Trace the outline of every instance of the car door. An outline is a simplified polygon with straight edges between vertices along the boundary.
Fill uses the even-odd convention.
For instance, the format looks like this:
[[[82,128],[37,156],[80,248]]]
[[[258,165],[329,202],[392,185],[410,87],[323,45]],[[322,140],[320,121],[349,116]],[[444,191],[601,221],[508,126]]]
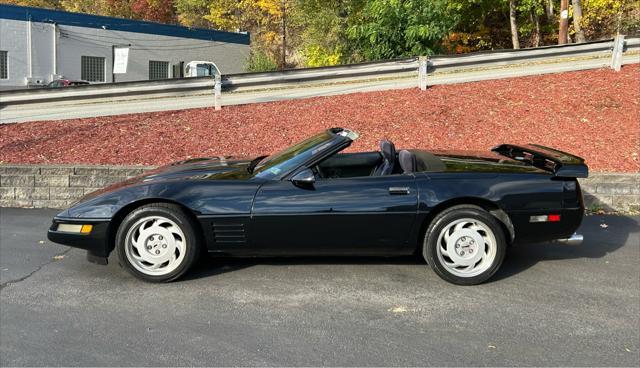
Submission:
[[[250,226],[255,249],[261,253],[276,254],[388,254],[401,253],[408,248],[407,242],[416,218],[418,194],[414,175],[399,174],[386,176],[322,179],[317,179],[313,184],[302,186],[287,180],[272,180],[262,185],[255,197]]]

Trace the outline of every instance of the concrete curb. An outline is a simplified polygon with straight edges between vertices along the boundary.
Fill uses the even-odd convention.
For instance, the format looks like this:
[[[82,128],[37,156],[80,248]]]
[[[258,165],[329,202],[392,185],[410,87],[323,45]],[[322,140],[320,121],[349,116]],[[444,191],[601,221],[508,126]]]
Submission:
[[[109,185],[143,173],[154,168],[147,166],[66,165],[24,165],[2,164],[0,168],[0,207],[66,208],[86,194]],[[584,193],[586,208],[593,211],[602,210],[608,212],[640,212],[640,173],[594,173],[587,179],[579,179]]]

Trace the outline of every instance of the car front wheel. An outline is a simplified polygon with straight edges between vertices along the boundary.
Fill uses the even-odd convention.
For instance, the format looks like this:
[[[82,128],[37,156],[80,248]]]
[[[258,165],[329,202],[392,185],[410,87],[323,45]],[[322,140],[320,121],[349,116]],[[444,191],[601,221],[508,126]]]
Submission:
[[[497,220],[489,213],[480,207],[471,205],[459,205],[447,209],[436,216],[429,226],[425,234],[423,245],[423,255],[427,262],[442,279],[458,285],[473,285],[481,283],[492,277],[502,264],[506,251],[506,242],[503,230]]]
[[[189,218],[179,206],[167,203],[153,203],[137,208],[125,217],[118,230],[116,237],[116,249],[120,264],[132,274],[140,279],[151,282],[169,282],[181,277],[195,262],[199,253],[198,239],[194,231],[194,226]]]

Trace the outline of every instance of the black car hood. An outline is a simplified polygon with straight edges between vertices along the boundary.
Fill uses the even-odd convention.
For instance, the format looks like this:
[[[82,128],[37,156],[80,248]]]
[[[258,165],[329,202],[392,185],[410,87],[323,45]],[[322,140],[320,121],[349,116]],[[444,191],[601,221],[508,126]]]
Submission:
[[[247,169],[252,159],[220,156],[211,158],[199,158],[180,161],[149,171],[143,175],[145,179],[150,180],[179,178],[184,179],[205,179],[228,180],[244,180],[253,177]]]
[[[204,158],[199,158],[180,161],[150,170],[141,175],[116,183],[88,194],[78,202],[84,202],[105,193],[112,192],[125,187],[156,183],[161,181],[184,180],[247,180],[253,178],[248,169],[251,159],[230,157],[222,157]]]

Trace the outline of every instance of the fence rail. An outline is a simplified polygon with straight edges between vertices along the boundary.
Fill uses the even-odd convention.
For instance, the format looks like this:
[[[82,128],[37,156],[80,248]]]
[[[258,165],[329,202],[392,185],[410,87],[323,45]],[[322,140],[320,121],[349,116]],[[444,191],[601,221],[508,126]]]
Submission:
[[[492,51],[461,55],[435,56],[428,58],[410,58],[327,67],[285,70],[276,72],[232,74],[222,76],[217,82],[221,84],[216,88],[216,79],[206,77],[97,84],[56,89],[27,89],[3,91],[0,96],[0,105],[18,105],[58,101],[73,101],[85,99],[146,96],[154,94],[174,94],[178,96],[182,94],[209,91],[217,96],[217,102],[222,92],[239,92],[275,88],[294,88],[313,83],[336,83],[369,79],[390,78],[410,78],[419,75],[420,63],[427,63],[425,77],[416,80],[416,86],[420,80],[429,85],[429,77],[442,73],[455,73],[460,70],[473,69],[493,69],[528,63],[571,63],[577,58],[610,58],[612,67],[624,55],[640,53],[640,38],[617,39],[578,44],[542,47],[529,49]],[[623,48],[616,47],[616,42],[622,42]]]

